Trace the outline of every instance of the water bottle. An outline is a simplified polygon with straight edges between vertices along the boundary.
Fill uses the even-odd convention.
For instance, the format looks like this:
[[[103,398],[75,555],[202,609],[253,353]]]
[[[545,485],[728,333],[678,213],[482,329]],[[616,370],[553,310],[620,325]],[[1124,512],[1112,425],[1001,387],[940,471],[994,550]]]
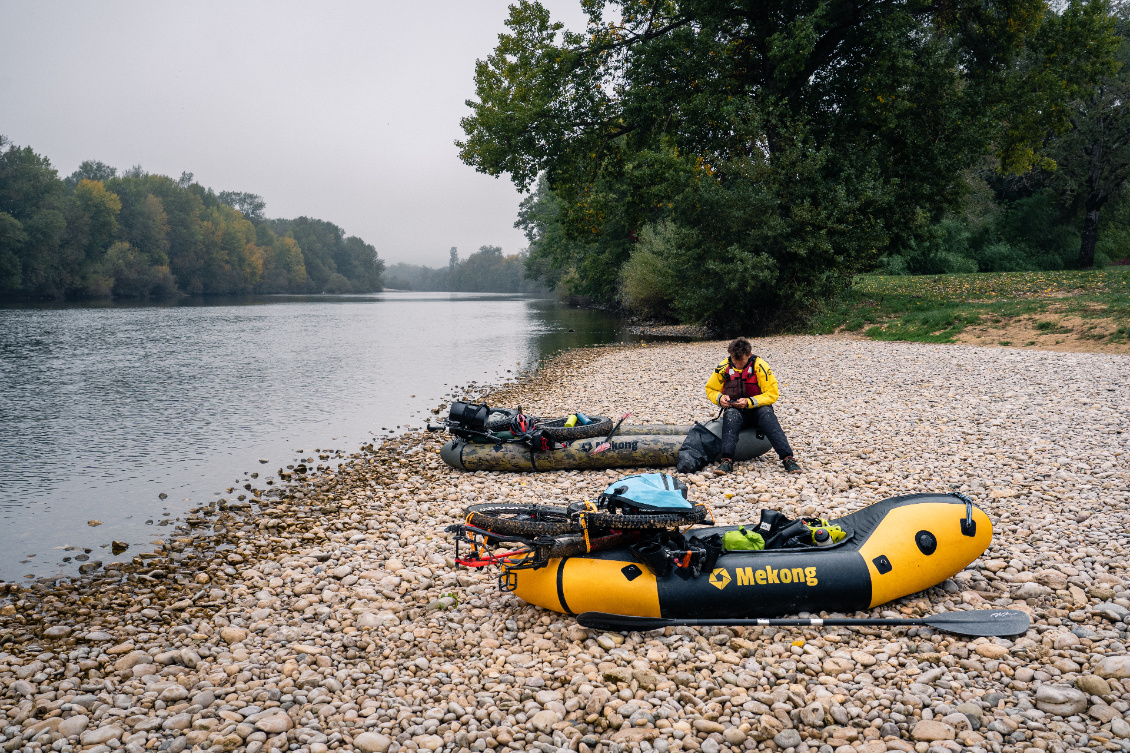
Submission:
[[[582,425],[587,425],[593,422],[584,414],[579,412],[575,414],[577,424]]]
[[[822,527],[819,527],[812,530],[812,539],[815,546],[828,546],[834,543],[831,535],[827,529]]]
[[[564,424],[565,427],[573,427],[577,425],[578,421],[578,416],[575,414],[570,414],[567,418]]]

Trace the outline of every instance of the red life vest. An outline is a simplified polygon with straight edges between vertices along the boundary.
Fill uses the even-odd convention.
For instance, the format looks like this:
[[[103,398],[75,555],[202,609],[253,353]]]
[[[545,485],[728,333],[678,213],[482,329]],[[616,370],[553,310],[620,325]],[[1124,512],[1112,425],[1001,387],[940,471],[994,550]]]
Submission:
[[[723,380],[723,388],[722,392],[733,400],[750,397],[754,397],[762,393],[757,378],[755,368],[756,356],[752,354],[746,366],[739,371],[731,366],[728,358],[726,366],[721,373]]]

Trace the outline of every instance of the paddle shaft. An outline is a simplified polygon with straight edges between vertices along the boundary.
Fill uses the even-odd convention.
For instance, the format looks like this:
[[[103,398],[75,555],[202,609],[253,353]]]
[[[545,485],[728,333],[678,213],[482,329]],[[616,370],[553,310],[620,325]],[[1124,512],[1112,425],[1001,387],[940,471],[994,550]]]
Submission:
[[[627,411],[619,420],[602,443],[589,454],[594,455],[604,451],[610,448],[610,441],[625,419],[631,415],[631,413]]]
[[[904,619],[886,618],[878,618],[872,619],[860,618],[752,618],[735,620],[720,619],[676,620],[672,621],[671,625],[702,626],[919,626],[927,624],[923,618],[908,618]]]
[[[1027,614],[1013,610],[989,610],[966,612],[950,612],[918,618],[747,618],[725,619],[712,618],[694,619],[628,616],[596,612],[583,613],[576,618],[582,626],[611,631],[639,631],[656,630],[677,626],[790,626],[797,627],[842,626],[846,627],[859,626],[897,627],[927,626],[936,630],[965,635],[990,636],[1018,635],[1027,631],[1030,623]]]

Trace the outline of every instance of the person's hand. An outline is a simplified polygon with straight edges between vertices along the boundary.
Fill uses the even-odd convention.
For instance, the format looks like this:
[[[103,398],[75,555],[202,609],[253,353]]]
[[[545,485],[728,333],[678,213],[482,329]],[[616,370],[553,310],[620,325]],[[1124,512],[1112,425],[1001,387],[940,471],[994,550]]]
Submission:
[[[722,395],[719,399],[719,404],[723,407],[729,407],[731,402],[730,396],[726,395]]]

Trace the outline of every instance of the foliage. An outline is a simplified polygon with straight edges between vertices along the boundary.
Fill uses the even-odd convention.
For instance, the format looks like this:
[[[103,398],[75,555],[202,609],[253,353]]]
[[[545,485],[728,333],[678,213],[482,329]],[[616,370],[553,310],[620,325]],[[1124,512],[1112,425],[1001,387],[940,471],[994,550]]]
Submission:
[[[1052,152],[1059,168],[1054,180],[1065,200],[1082,209],[1083,217],[1078,263],[1083,268],[1094,266],[1099,233],[1100,212],[1109,200],[1115,196],[1130,177],[1130,100],[1130,11],[1124,6],[1118,18],[1120,44],[1117,51],[1118,69],[1107,73],[1082,97],[1072,102],[1069,111],[1071,129],[1056,140]]]
[[[514,293],[547,293],[546,287],[525,276],[526,254],[503,255],[500,247],[487,245],[463,260],[459,260],[457,249],[451,248],[450,262],[447,267],[438,268],[402,263],[391,265],[387,271],[386,286],[396,289],[426,291]]]
[[[951,342],[969,326],[1000,327],[1022,325],[1034,333],[1063,336],[1073,332],[1061,323],[1069,316],[1092,322],[1075,335],[1113,343],[1124,342],[1130,325],[1130,268],[1113,268],[1104,270],[921,276],[858,276],[854,285],[810,323],[809,331],[824,333],[840,330],[865,333],[871,339],[928,342]]]
[[[621,271],[635,256],[644,228],[664,222],[682,241],[647,264],[666,271],[678,316],[731,331],[785,321],[845,289],[852,275],[913,244],[930,244],[933,224],[955,209],[968,189],[961,173],[992,148],[1013,172],[1041,163],[1038,151],[1046,134],[1064,128],[1063,106],[1106,64],[1109,51],[1102,0],[1074,0],[1057,16],[1037,0],[1010,0],[989,5],[969,0],[943,4],[881,0],[863,6],[843,0],[753,4],[711,0],[615,0],[616,21],[604,19],[604,3],[584,2],[590,20],[585,33],[566,33],[538,2],[523,0],[514,5],[495,52],[475,65],[476,92],[459,146],[462,160],[491,175],[506,173],[522,188],[543,177],[518,219],[530,237],[530,271],[548,283],[607,303],[623,293],[617,286],[640,278]]]
[[[194,182],[189,172],[177,179],[145,173],[139,166],[122,173],[98,161],[87,161],[63,181],[48,160],[28,147],[16,147],[0,136],[0,298],[120,297],[133,298],[210,294],[302,292],[367,292],[381,289],[384,265],[373,247],[329,222],[302,217],[295,220],[265,220],[263,199],[250,193],[214,192]]]

